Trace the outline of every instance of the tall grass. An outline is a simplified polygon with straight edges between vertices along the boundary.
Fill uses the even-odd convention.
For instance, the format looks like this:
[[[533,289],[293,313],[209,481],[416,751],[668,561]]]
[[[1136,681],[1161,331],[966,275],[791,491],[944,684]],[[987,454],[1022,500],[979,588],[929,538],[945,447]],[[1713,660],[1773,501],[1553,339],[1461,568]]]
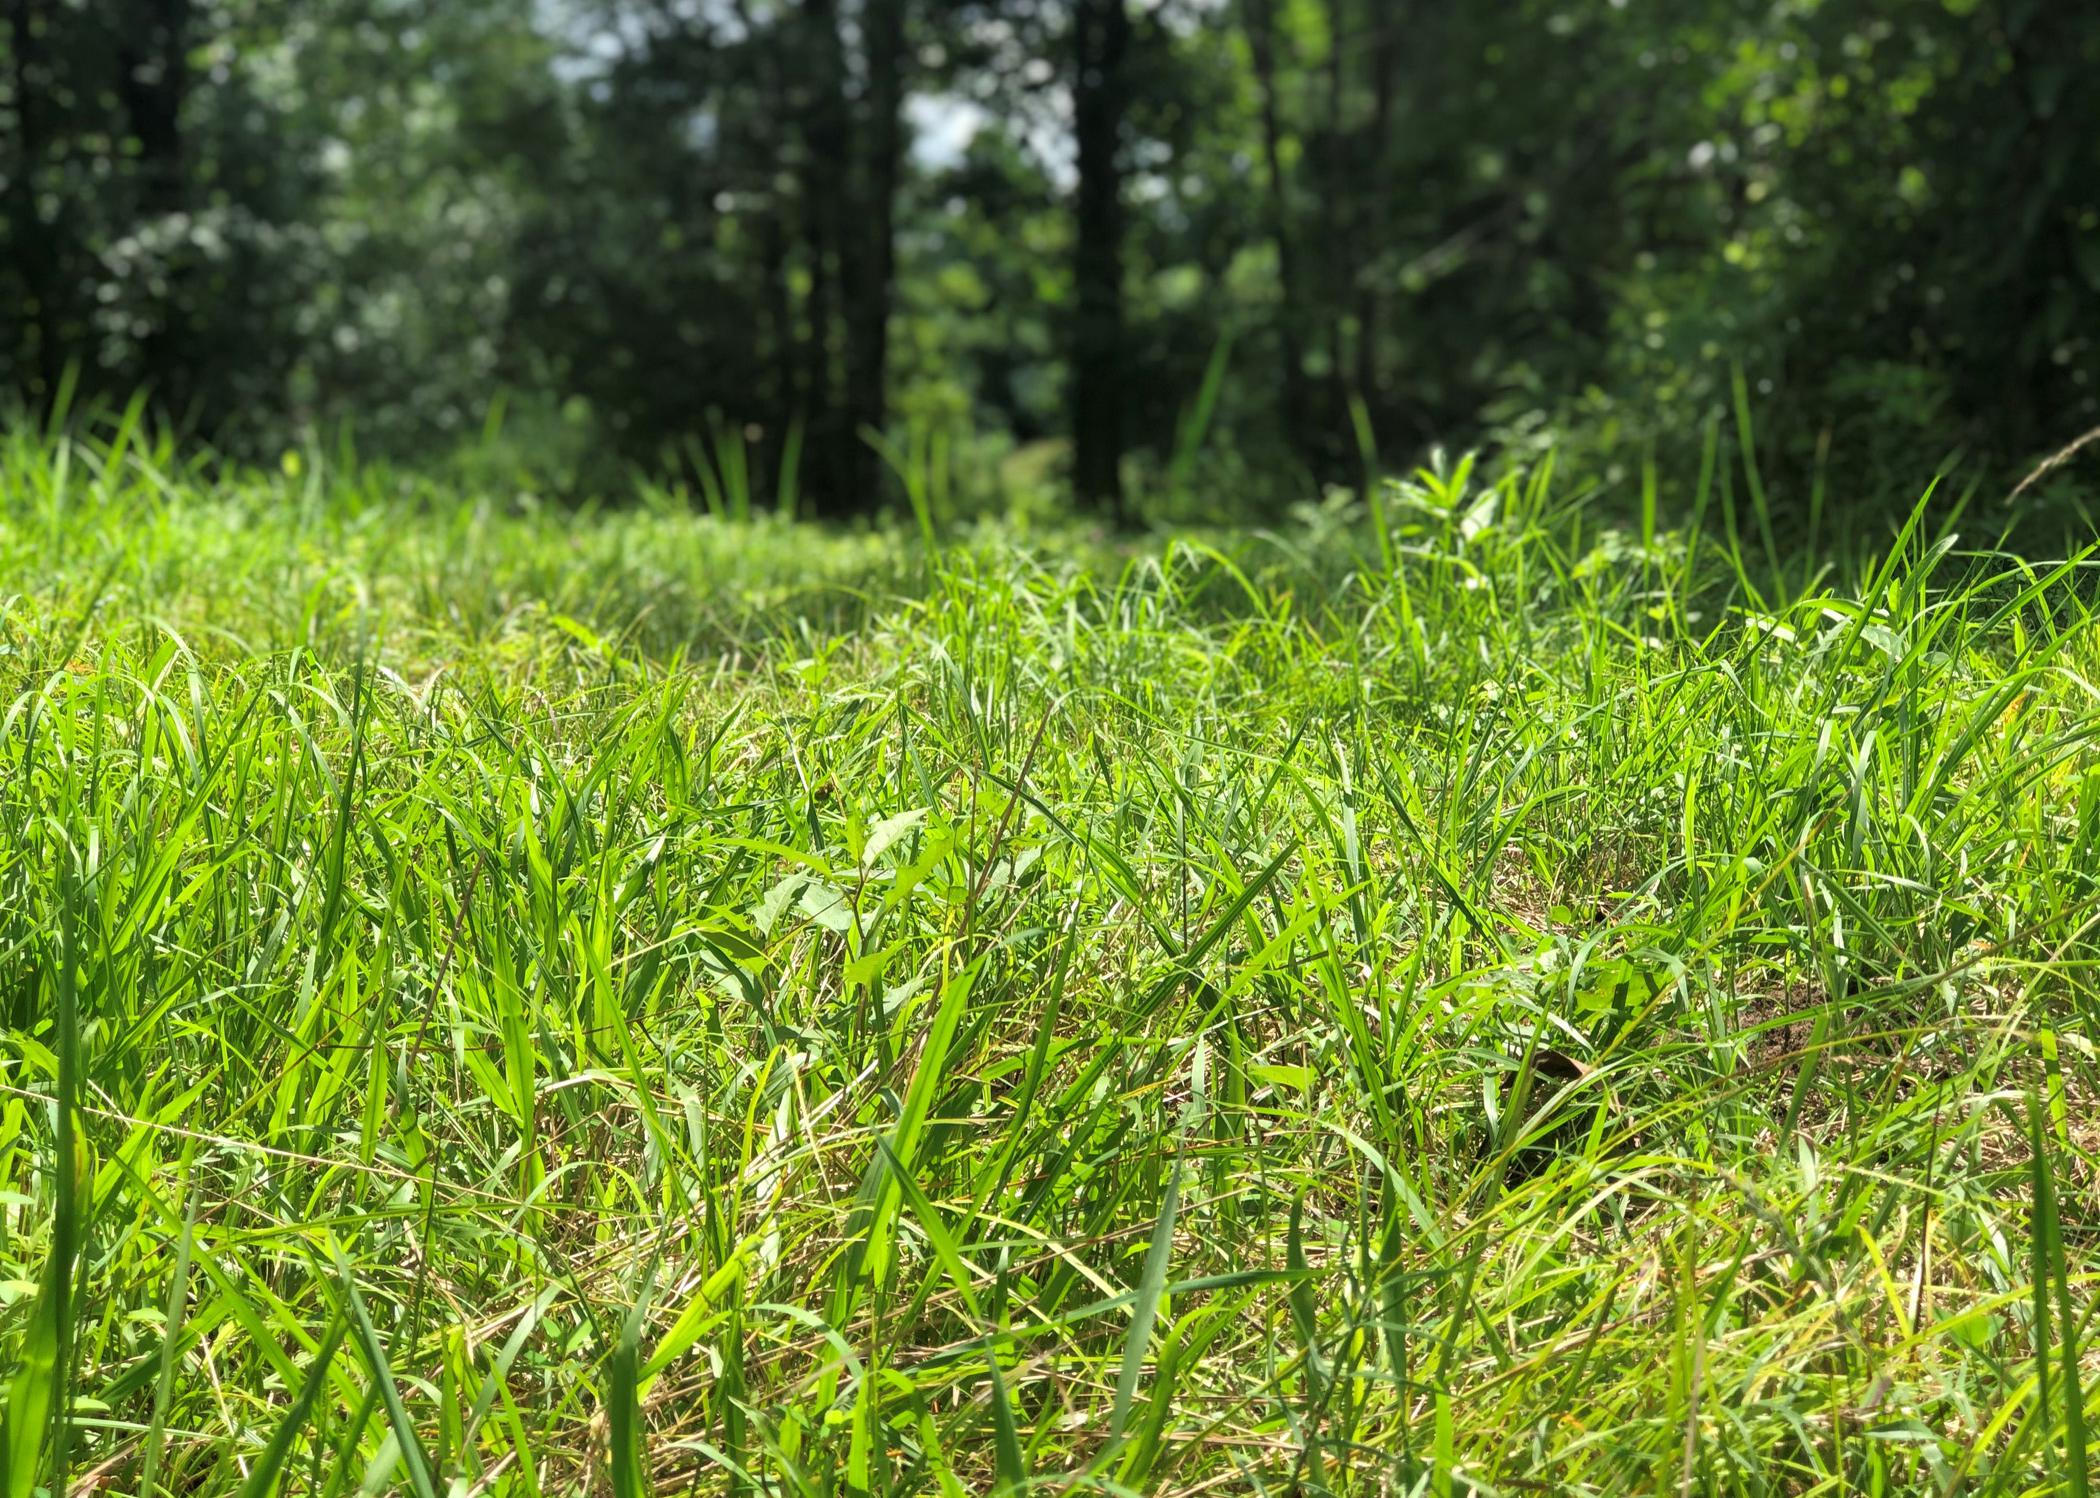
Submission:
[[[1810,565],[1736,541],[1732,489],[1695,498],[1729,533],[1671,532],[1654,492],[1625,531],[1539,473],[1491,482],[1462,464],[1383,488],[1377,521],[1331,506],[1268,533],[1115,548],[1078,536],[835,534],[671,506],[580,518],[427,491],[377,472],[219,473],[131,427],[91,440],[0,441],[0,1341],[7,1358],[7,1489],[114,1493],[1016,1493],[1031,1489],[1292,1494],[2082,1492],[2092,1347],[2095,937],[2100,934],[2099,643],[2084,558],[2038,563],[1963,544],[1930,499],[1903,530]]]

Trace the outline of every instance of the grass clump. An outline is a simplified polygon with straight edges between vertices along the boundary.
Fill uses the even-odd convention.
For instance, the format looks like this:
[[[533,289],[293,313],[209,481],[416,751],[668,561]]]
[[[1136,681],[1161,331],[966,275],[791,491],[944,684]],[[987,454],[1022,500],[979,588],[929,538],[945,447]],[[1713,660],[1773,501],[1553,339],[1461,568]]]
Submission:
[[[1873,556],[1813,572],[1749,571],[1728,534],[1609,528],[1546,481],[1429,472],[1385,494],[1374,541],[1353,512],[1313,511],[1271,534],[1137,547],[979,531],[948,544],[648,511],[576,518],[395,489],[368,477],[206,475],[160,447],[13,436],[0,451],[0,1255],[9,1491],[904,1494],[1064,1489],[1361,1493],[2073,1491],[2082,1480],[2091,1333],[2095,933],[2100,933],[2099,641],[2081,568],[1962,550],[1927,507]]]

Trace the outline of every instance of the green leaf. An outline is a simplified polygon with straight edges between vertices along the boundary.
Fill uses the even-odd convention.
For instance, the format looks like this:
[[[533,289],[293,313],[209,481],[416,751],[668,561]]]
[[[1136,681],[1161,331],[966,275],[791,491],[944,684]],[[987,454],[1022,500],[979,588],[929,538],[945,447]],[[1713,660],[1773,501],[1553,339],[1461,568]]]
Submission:
[[[1182,1155],[1178,1150],[1169,1168],[1163,1203],[1140,1278],[1131,1324],[1126,1335],[1122,1363],[1110,1422],[1108,1447],[1113,1448],[1122,1440],[1161,1305],[1171,1257],[1173,1231],[1178,1210],[1182,1165]]]
[[[1285,1087],[1308,1094],[1314,1087],[1314,1075],[1311,1068],[1303,1065],[1283,1065],[1251,1062],[1245,1069],[1250,1078],[1276,1086]]]
[[[63,1491],[66,1424],[64,1383],[73,1321],[74,1272],[81,1226],[77,1187],[86,1169],[84,1145],[74,1131],[80,1060],[80,1040],[76,982],[80,892],[68,869],[62,871],[60,953],[55,1021],[57,1089],[52,1235],[37,1297],[17,1356],[18,1367],[8,1389],[0,1454],[5,1462],[4,1498],[31,1498],[38,1486],[39,1458],[47,1431],[52,1437],[52,1490]]]
[[[802,891],[798,907],[815,924],[834,933],[843,933],[854,928],[855,922],[853,911],[844,892],[822,881],[810,880]]]
[[[625,1317],[610,1362],[606,1402],[609,1434],[610,1480],[615,1498],[647,1498],[649,1487],[641,1449],[641,1372],[639,1343],[654,1285],[656,1265],[652,1260],[639,1295]]]
[[[268,1498],[298,1437],[309,1421],[315,1404],[326,1383],[330,1366],[348,1330],[348,1320],[339,1312],[333,1320],[298,1395],[278,1425],[265,1449],[255,1460],[239,1492],[239,1498]]]
[[[930,808],[918,808],[880,820],[870,828],[861,856],[862,866],[872,866],[879,857],[929,816]]]
[[[765,1240],[768,1232],[762,1231],[746,1238],[732,1250],[727,1261],[704,1281],[657,1344],[641,1372],[645,1385],[699,1341],[726,1312],[721,1305],[724,1298],[741,1280],[747,1259]]]
[[[339,1275],[348,1300],[362,1352],[380,1396],[416,1498],[438,1498],[433,1473],[392,1374],[385,1349],[371,1321],[347,1262],[339,1262]]]
[[[761,932],[770,936],[791,903],[812,877],[807,873],[798,871],[788,874],[769,889],[752,912],[752,919]]]
[[[994,1461],[995,1480],[991,1498],[1017,1498],[1028,1486],[1027,1468],[1018,1433],[1018,1421],[1003,1379],[996,1348],[988,1343],[986,1351],[990,1374],[992,1412],[994,1423]]]

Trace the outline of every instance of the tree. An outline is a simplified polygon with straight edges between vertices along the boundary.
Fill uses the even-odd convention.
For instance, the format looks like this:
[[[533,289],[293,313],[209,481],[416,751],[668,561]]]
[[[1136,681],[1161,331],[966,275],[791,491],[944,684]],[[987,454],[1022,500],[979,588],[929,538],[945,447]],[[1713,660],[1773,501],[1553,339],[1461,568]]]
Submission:
[[[1073,262],[1074,302],[1070,379],[1074,485],[1079,500],[1121,521],[1125,514],[1121,467],[1124,450],[1125,378],[1121,135],[1128,102],[1124,72],[1132,31],[1124,0],[1074,0],[1072,25],[1074,137],[1077,173]]]
[[[906,0],[866,0],[861,20],[866,39],[866,113],[856,213],[863,239],[850,261],[846,405],[855,438],[884,431],[887,424],[889,330],[893,316],[896,269],[896,220],[903,152],[903,105],[905,90]],[[877,472],[871,447],[858,439],[850,496],[864,507],[872,502]]]
[[[122,104],[125,127],[136,145],[137,213],[142,220],[165,224],[187,207],[187,177],[184,151],[183,114],[189,79],[191,0],[134,0],[117,48],[115,90]],[[188,326],[199,310],[190,305],[183,266],[171,266],[157,297],[141,352],[141,373],[170,409],[182,415],[195,370],[187,349]]]
[[[1365,428],[1390,468],[1434,444],[1572,442],[1606,473],[1638,452],[1689,463],[1742,364],[1776,494],[1824,448],[1867,489],[1908,487],[1952,445],[2009,466],[2100,421],[2100,92],[2100,10],[1979,0],[1890,8],[1856,0],[1657,0],[1637,6],[1438,0],[540,0],[0,0],[0,309],[0,395],[46,412],[71,365],[90,403],[152,390],[159,414],[232,451],[273,457],[292,433],[353,423],[366,449],[422,460],[470,443],[508,390],[508,440],[565,490],[618,488],[636,464],[768,500],[799,441],[802,495],[836,516],[880,504],[884,471],[866,436],[939,422],[973,430],[977,476],[1066,472],[1076,501],[1121,521],[1127,487],[1275,504],[1362,479]],[[1208,389],[1207,483],[1190,483],[1180,417]]]
[[[46,136],[44,100],[49,84],[43,73],[39,0],[11,0],[9,11],[10,78],[16,149],[6,174],[5,210],[17,286],[16,303],[23,309],[21,345],[14,351],[23,366],[15,375],[40,404],[55,391],[59,380],[55,267],[50,253],[52,237],[41,210],[39,187],[44,171]]]
[[[850,57],[837,0],[802,0],[804,218],[807,241],[809,337],[803,379],[819,505],[837,514],[871,507],[879,478],[878,458],[865,436],[886,426],[888,332],[893,309],[896,204],[902,155],[906,0],[863,0],[852,20],[859,51]]]
[[[1265,184],[1265,214],[1275,253],[1280,326],[1278,340],[1282,358],[1281,380],[1286,420],[1294,441],[1302,442],[1310,433],[1310,406],[1305,374],[1303,331],[1305,316],[1285,170],[1282,163],[1283,141],[1277,72],[1277,27],[1274,0],[1243,0],[1242,8],[1255,84],[1260,98],[1261,152]]]

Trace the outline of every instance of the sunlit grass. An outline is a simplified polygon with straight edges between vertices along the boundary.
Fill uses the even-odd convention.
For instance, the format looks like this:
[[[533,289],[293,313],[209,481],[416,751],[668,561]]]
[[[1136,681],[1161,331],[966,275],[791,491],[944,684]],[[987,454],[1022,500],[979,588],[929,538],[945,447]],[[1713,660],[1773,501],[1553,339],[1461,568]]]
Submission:
[[[1269,534],[1117,547],[1081,536],[821,532],[654,509],[580,517],[357,474],[218,475],[120,432],[63,446],[15,434],[0,449],[0,1256],[8,1498],[65,1480],[104,1493],[1014,1492],[1029,1486],[1259,1492],[2071,1492],[2085,1441],[2094,1227],[2094,963],[2100,928],[2099,640],[2083,570],[1966,548],[1929,500],[1901,536],[1847,538],[1850,559],[1745,566],[1730,504],[1689,533],[1559,500],[1549,478],[1424,474],[1384,495],[1380,537],[1356,510],[1308,511]]]

